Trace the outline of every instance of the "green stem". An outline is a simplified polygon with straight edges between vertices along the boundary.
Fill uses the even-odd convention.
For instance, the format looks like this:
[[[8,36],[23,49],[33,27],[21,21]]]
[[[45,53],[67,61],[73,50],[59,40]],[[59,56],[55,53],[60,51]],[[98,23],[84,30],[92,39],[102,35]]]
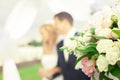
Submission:
[[[94,74],[92,74],[92,80],[96,80]]]

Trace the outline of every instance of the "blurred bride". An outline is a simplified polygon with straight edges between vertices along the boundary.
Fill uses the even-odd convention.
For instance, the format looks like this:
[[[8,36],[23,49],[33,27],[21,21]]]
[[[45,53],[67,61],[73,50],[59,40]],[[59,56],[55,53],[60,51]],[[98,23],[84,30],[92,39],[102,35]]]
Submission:
[[[57,34],[52,24],[45,24],[40,27],[40,32],[42,37],[43,47],[43,54],[41,60],[41,61],[43,68],[42,67],[39,71],[39,75],[44,78],[42,79],[44,80],[51,80],[53,75],[55,75],[50,72],[53,72],[48,70],[51,70],[56,67],[57,63],[57,59],[56,46]],[[54,79],[57,80],[63,80],[61,79]]]

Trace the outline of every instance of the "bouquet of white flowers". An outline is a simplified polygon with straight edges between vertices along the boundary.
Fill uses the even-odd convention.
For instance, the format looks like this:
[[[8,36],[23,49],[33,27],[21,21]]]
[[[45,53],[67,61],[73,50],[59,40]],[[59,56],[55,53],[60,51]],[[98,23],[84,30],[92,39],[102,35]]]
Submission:
[[[90,21],[88,21],[89,27],[90,28],[78,34],[78,36],[71,38],[71,43],[72,41],[75,45],[68,47],[70,46],[64,46],[60,49],[63,50],[65,50],[76,55],[77,59],[75,64],[75,68],[78,69],[80,69],[81,68],[84,73],[90,77],[91,77],[95,80],[94,77],[94,73],[97,72],[99,73],[99,80],[113,80],[108,76],[111,75],[119,79],[120,80],[120,7],[118,4],[117,6],[110,8],[112,7],[106,7],[100,11],[99,11],[93,15]]]

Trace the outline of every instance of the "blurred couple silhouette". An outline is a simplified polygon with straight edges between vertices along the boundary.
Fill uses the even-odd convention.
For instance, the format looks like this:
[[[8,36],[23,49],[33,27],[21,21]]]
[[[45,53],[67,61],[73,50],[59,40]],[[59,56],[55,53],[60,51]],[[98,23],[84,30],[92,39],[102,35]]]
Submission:
[[[90,80],[90,78],[85,75],[82,71],[81,69],[77,70],[75,70],[75,63],[76,59],[75,55],[65,52],[60,50],[61,47],[64,46],[70,45],[69,41],[70,41],[69,37],[70,38],[74,36],[78,36],[77,35],[76,29],[73,26],[73,18],[69,13],[65,12],[61,12],[57,14],[54,17],[54,24],[45,24],[40,27],[40,32],[42,37],[43,47],[43,55],[41,59],[41,62],[43,66],[44,67],[39,69],[39,74],[43,79],[44,80]],[[61,36],[62,34],[63,38],[59,41],[58,40],[58,36]]]

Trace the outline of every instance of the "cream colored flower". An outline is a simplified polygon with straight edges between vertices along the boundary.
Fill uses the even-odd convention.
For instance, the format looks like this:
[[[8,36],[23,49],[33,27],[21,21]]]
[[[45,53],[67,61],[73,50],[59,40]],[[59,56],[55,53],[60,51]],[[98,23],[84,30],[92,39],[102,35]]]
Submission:
[[[101,12],[102,11],[99,11],[95,13],[88,22],[91,26],[96,28],[99,27],[101,28],[102,26],[101,27],[102,16],[103,16]]]
[[[109,39],[103,39],[99,41],[96,48],[97,49],[99,53],[106,53],[106,51],[110,49],[113,45],[113,41]]]
[[[112,30],[109,28],[96,28],[95,31],[96,36],[103,36],[107,38],[112,38],[112,34],[111,36]]]
[[[97,60],[96,63],[97,67],[98,65],[98,69],[101,73],[103,71],[107,71],[108,69],[109,62],[108,61],[105,57],[106,56],[100,55]]]
[[[91,39],[91,35],[92,35],[90,31],[87,31],[82,38],[82,41],[85,42],[89,42]]]
[[[120,58],[120,51],[118,47],[115,46],[113,47],[108,50],[107,49],[106,56],[107,61],[108,59],[109,64],[113,65],[117,64],[116,63]]]
[[[115,45],[119,50],[120,52],[120,41],[114,41],[113,45],[114,43],[114,47]]]
[[[97,28],[110,28],[110,27],[112,23],[111,17],[113,14],[113,13],[112,9],[108,6],[107,6],[102,9],[102,10],[95,13],[90,20],[89,23],[90,24],[94,27]]]
[[[112,8],[116,16],[120,19],[120,5],[117,5],[113,8]]]

